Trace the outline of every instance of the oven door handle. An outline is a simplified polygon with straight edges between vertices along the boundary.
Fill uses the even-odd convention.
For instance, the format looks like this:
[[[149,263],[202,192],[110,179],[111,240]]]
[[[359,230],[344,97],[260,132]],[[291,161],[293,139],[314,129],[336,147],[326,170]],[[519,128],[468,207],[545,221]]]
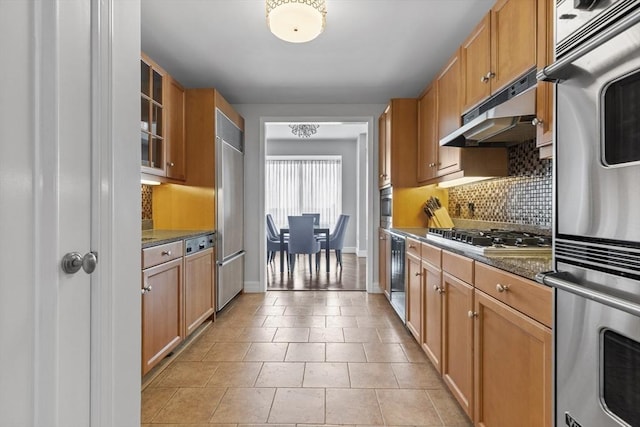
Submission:
[[[591,289],[583,285],[578,284],[565,278],[569,274],[561,272],[544,272],[537,274],[535,278],[537,282],[568,292],[585,298],[608,306],[636,316],[640,317],[640,305],[636,304],[632,302]]]
[[[639,22],[640,22],[640,13],[634,13],[621,20],[606,30],[591,39],[562,58],[539,71],[536,76],[537,80],[542,81],[547,81],[555,83],[560,83],[566,79],[566,75],[563,74],[567,67],[580,58],[594,50]]]

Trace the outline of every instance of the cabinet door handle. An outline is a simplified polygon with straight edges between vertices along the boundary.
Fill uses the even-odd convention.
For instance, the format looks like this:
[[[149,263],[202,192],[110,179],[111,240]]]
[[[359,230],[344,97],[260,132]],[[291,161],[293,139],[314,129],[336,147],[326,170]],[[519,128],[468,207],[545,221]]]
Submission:
[[[162,250],[161,255],[166,256],[164,255],[168,256],[171,256],[172,252],[169,250],[167,251],[163,251]]]
[[[481,77],[481,82],[486,83],[490,80],[488,79],[494,78],[496,74],[490,71],[487,74]]]
[[[411,249],[415,249],[417,247],[414,245],[410,244],[408,247]]]
[[[478,313],[470,310],[469,312],[468,310],[468,317],[472,319],[476,317],[478,317]]]
[[[421,273],[417,272],[416,271],[415,276],[421,276]]]
[[[175,163],[173,162],[169,162],[168,161],[167,166],[172,167],[176,166],[175,165]]]
[[[141,289],[141,293],[144,294],[145,294],[152,291],[152,286],[145,286]]]
[[[532,120],[531,124],[534,126],[542,126],[544,124],[543,120],[536,117]]]
[[[505,292],[509,290],[509,285],[503,285],[498,283],[496,286],[496,290],[501,293]]]

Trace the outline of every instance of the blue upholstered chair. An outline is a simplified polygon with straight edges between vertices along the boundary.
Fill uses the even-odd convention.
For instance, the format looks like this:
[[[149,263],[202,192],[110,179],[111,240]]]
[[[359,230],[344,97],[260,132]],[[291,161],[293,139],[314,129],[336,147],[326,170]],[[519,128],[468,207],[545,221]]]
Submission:
[[[330,234],[329,238],[328,247],[325,239],[321,240],[321,248],[325,250],[329,250],[334,249],[336,255],[336,259],[339,266],[342,267],[342,250],[344,245],[344,241],[346,229],[349,221],[349,215],[341,214],[338,219],[334,232]]]
[[[290,268],[293,271],[295,264],[295,254],[305,254],[309,255],[309,266],[310,272],[313,272],[311,258],[311,254],[316,254],[316,271],[319,267],[320,242],[316,240],[314,233],[314,218],[310,216],[289,216],[289,234],[288,249]]]
[[[302,213],[302,216],[312,216],[314,219],[314,224],[315,226],[319,226],[320,218],[320,213]]]
[[[280,233],[276,226],[271,214],[266,214],[267,236],[267,262],[270,263],[275,259],[275,253],[280,251],[281,247],[280,240]],[[287,250],[287,239],[285,238],[284,246],[283,248],[286,253]]]

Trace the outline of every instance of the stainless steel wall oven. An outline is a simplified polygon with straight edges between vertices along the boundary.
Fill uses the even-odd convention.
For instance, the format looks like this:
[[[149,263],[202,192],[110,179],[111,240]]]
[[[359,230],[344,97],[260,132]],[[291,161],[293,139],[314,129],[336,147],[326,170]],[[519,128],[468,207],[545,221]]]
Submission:
[[[392,209],[393,205],[392,200],[392,187],[390,186],[380,190],[380,227],[387,229],[391,228],[392,224]]]
[[[640,44],[640,0],[559,0],[556,11],[556,61],[540,73],[537,78],[556,82],[555,197],[556,213],[553,250],[556,272],[541,275],[539,280],[556,288],[554,334],[555,352],[555,418],[557,426],[640,426]]]

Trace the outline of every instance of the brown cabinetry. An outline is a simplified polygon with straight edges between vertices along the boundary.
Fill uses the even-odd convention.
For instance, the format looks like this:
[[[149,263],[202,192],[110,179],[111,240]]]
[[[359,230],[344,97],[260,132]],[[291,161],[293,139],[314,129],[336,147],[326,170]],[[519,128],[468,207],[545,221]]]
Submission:
[[[540,151],[540,157],[547,158],[552,156],[552,151],[550,145],[553,141],[553,125],[554,99],[555,85],[549,82],[544,82],[538,81],[537,85],[536,100],[536,142],[538,147],[546,147]],[[537,69],[540,70],[553,62],[554,51],[553,38],[554,25],[553,12],[555,4],[555,0],[538,0],[537,53]]]
[[[461,113],[461,89],[462,85],[461,70],[461,63],[458,49],[445,66],[437,78],[436,82],[437,86],[437,122],[438,136],[435,144],[438,149],[437,172],[438,176],[445,175],[460,170],[460,148],[452,147],[441,147],[438,142],[438,139],[454,131],[460,127]]]
[[[379,119],[379,157],[378,161],[379,183],[380,188],[390,185],[398,187],[413,187],[416,183],[416,171],[417,117],[417,99],[392,99],[385,111]]]
[[[422,334],[422,322],[423,282],[421,278],[422,273],[420,256],[413,253],[407,251],[405,260],[406,278],[405,284],[406,298],[406,325],[409,330],[417,341],[420,342]],[[408,244],[411,239],[406,239]]]
[[[177,81],[170,76],[167,76],[166,92],[167,98],[167,120],[166,177],[182,181],[186,180],[186,164],[185,117],[185,90]]]
[[[424,182],[437,177],[439,160],[438,159],[439,145],[437,127],[438,126],[436,105],[437,97],[437,88],[435,84],[431,84],[424,92],[418,101],[418,154],[417,177],[418,182]]]
[[[442,285],[441,256],[441,249],[422,243],[422,264],[421,262],[422,273],[421,278],[423,282],[423,319],[422,338],[420,342],[423,349],[438,371],[441,372],[442,368],[441,364],[442,350],[442,304],[444,292]]]
[[[498,0],[491,10],[472,32],[462,45],[461,52],[464,81],[462,95],[462,111],[467,111],[473,107],[497,92],[534,67],[536,63],[536,47],[537,9],[536,0]]]
[[[391,246],[391,241],[389,232],[385,229],[379,227],[379,262],[378,266],[379,270],[379,286],[388,299],[390,296],[390,268]]]
[[[185,281],[184,287],[185,291],[185,319],[186,337],[190,334],[200,325],[215,312],[215,262],[215,253],[213,248],[212,248],[184,257]]]
[[[143,250],[142,291],[142,372],[143,376],[176,347],[181,343],[184,337],[183,326],[183,262],[181,245],[177,251],[175,244],[167,244]],[[162,257],[166,257],[166,262],[157,263]]]

